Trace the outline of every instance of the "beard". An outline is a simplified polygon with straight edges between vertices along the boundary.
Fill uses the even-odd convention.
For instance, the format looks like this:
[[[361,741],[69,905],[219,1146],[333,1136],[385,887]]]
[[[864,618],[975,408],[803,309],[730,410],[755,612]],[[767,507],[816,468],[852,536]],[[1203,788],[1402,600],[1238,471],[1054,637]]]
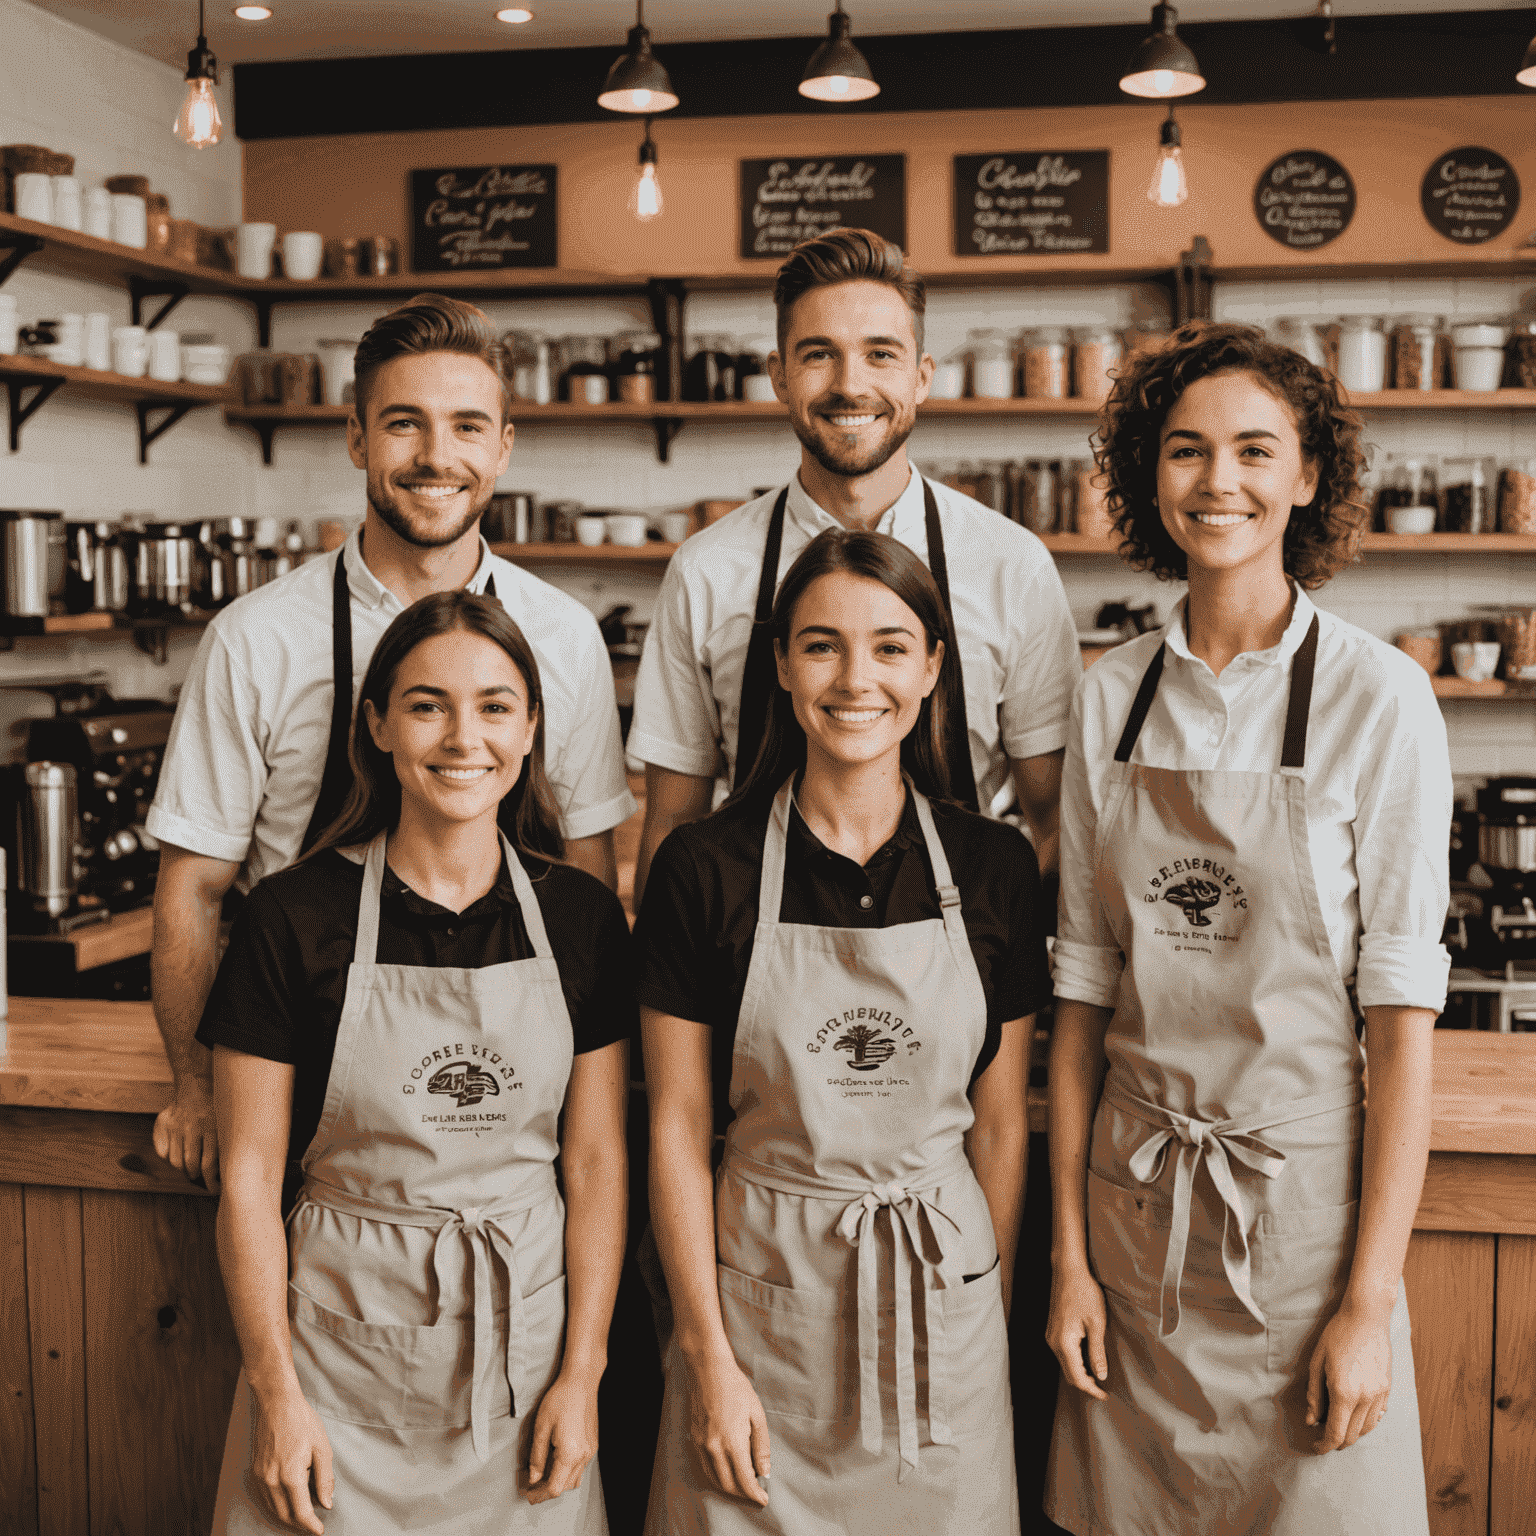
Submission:
[[[856,437],[828,440],[818,435],[816,426],[825,410],[841,411],[845,409],[841,401],[818,401],[804,422],[792,413],[790,419],[793,431],[806,450],[830,473],[849,479],[872,474],[887,462],[903,447],[915,425],[915,412],[903,420],[890,416],[886,433],[877,443],[860,448]],[[868,410],[868,406],[853,405],[846,407],[847,414],[857,414]]]
[[[443,527],[428,519],[411,519],[382,480],[376,483],[370,475],[367,487],[367,498],[370,505],[387,527],[405,542],[415,547],[425,549],[441,548],[455,543],[465,536],[481,519],[494,493],[493,483],[457,523]]]

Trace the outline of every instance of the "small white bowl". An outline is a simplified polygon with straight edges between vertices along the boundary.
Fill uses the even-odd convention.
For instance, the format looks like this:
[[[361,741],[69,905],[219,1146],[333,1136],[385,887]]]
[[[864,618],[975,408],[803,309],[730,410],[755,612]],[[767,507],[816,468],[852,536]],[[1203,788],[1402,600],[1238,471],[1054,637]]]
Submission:
[[[577,542],[583,546],[594,547],[603,543],[608,521],[605,517],[599,514],[583,514],[577,516],[574,521]]]
[[[1490,323],[1471,323],[1452,327],[1451,332],[1453,348],[1503,348],[1508,340],[1508,327]]]
[[[642,514],[608,514],[606,519],[607,537],[613,545],[626,547],[641,547],[646,543],[647,520]]]
[[[1458,677],[1471,682],[1485,682],[1492,678],[1496,670],[1501,650],[1499,642],[1459,642],[1452,646],[1452,660],[1454,669]]]
[[[1386,511],[1386,521],[1390,532],[1397,535],[1424,535],[1434,532],[1437,513],[1435,506],[1397,506]]]

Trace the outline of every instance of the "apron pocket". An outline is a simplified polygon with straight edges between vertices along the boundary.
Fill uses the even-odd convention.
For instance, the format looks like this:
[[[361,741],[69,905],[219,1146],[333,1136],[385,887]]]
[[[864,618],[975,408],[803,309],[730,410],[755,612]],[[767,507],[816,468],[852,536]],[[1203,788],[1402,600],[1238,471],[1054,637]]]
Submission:
[[[473,1346],[473,1325],[454,1323],[432,1326],[372,1324],[332,1311],[290,1285],[289,1312],[294,1364],[304,1396],[322,1415],[339,1421],[394,1428],[463,1426],[469,1423]],[[508,1413],[505,1381],[492,1407],[492,1417]],[[492,1348],[505,1348],[503,1334]]]
[[[810,1293],[758,1280],[722,1265],[716,1265],[724,1326],[739,1364],[751,1380],[765,1411],[818,1422],[853,1422],[857,1415],[857,1364],[849,1361],[851,1341],[840,1314],[840,1296],[831,1290]]]
[[[984,1274],[941,1292],[943,1324],[942,1361],[939,1371],[942,1409],[957,1440],[968,1440],[994,1433],[1011,1419],[1007,1330],[1003,1312],[1000,1263]],[[917,1360],[921,1402],[932,1389],[934,1372],[920,1352]]]
[[[1357,1237],[1359,1201],[1339,1205],[1265,1213],[1260,1218],[1255,1269],[1255,1299],[1267,1320],[1313,1320],[1337,1310],[1346,1288]]]

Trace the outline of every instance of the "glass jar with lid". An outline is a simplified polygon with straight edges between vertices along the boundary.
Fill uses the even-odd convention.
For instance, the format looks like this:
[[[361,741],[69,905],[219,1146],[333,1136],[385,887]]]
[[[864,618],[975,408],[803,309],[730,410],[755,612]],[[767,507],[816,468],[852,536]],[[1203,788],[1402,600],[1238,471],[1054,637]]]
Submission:
[[[567,336],[561,343],[563,367],[561,378],[561,398],[573,404],[599,405],[608,402],[610,390],[604,339],[597,336]]]
[[[1434,457],[1418,455],[1407,456],[1389,455],[1378,497],[1378,510],[1386,531],[1398,534],[1425,534],[1435,531],[1439,524],[1438,463]]]
[[[661,345],[659,336],[653,332],[620,332],[610,342],[611,369],[614,388],[619,400],[631,403],[653,403],[656,399],[656,372],[657,354]]]
[[[1345,389],[1354,392],[1376,392],[1386,388],[1387,343],[1381,318],[1373,316],[1349,316],[1341,318],[1338,336],[1338,380]]]
[[[957,352],[936,364],[929,390],[929,400],[955,400],[963,397],[965,389],[965,360],[963,352]]]
[[[984,399],[1007,399],[1013,397],[1015,372],[1012,350],[1004,333],[1000,330],[986,328],[970,330],[967,348],[971,359],[973,397]]]
[[[1437,317],[1423,314],[1405,315],[1398,321],[1393,334],[1394,387],[1399,389],[1430,390],[1440,387],[1441,380],[1439,335],[1441,323]]]
[[[1475,456],[1454,456],[1443,459],[1439,481],[1444,510],[1443,521],[1445,531],[1470,534],[1492,533],[1495,529],[1497,468],[1493,459]]]
[[[1108,397],[1113,383],[1112,371],[1118,367],[1123,353],[1123,344],[1120,335],[1110,327],[1084,327],[1073,332],[1073,392],[1078,397],[1101,403]]]
[[[551,343],[544,334],[534,331],[511,331],[502,336],[503,346],[507,354],[513,396],[519,400],[547,406],[555,397],[555,369],[553,365]]]
[[[1285,316],[1277,318],[1271,327],[1274,339],[1280,344],[1294,350],[1318,367],[1327,367],[1327,351],[1325,342],[1318,322],[1312,319],[1295,316]]]
[[[1066,330],[1056,327],[1046,327],[1024,331],[1022,349],[1024,396],[1031,398],[1065,398],[1068,392],[1069,355]]]

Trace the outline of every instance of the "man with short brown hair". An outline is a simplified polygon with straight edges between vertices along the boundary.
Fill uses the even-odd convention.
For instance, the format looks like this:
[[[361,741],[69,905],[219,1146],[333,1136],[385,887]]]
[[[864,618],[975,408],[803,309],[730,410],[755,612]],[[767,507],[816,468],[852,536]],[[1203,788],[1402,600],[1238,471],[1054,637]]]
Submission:
[[[800,471],[784,490],[759,497],[687,541],[674,556],[662,585],[640,668],[628,751],[646,763],[647,805],[636,879],[637,905],[652,856],[671,828],[708,814],[723,753],[726,779],[738,784],[751,766],[774,685],[771,648],[762,625],[784,573],[809,540],[828,527],[868,528],[891,534],[923,556],[939,583],[955,625],[964,685],[949,702],[954,729],[951,777],[958,798],[987,813],[1009,804],[1011,788],[1044,868],[1054,868],[1060,775],[1072,694],[1081,671],[1076,632],[1054,564],[1039,538],[978,502],[913,472],[904,447],[932,378],[933,360],[923,349],[925,285],[895,246],[866,230],[838,229],[796,247],[777,276],[778,347],[768,372],[802,447]]]
[[[357,400],[348,427],[348,452],[366,476],[367,516],[334,557],[311,562],[238,600],[210,622],[182,691],[147,829],[162,845],[152,956],[154,1008],[175,1077],[174,1101],[156,1118],[155,1149],[188,1175],[216,1179],[217,1147],[209,1085],[209,1053],[193,1039],[216,968],[221,902],[231,884],[241,891],[292,862],[339,812],[351,779],[346,753],[353,702],[376,643],[395,616],[425,595],[459,588],[496,596],[517,622],[537,655],[544,691],[547,770],[562,819],[568,861],[616,885],[612,829],[636,809],[624,775],[611,668],[593,616],[580,603],[490,552],[477,527],[513,447],[501,346],[487,317],[473,305],[426,293],[384,316],[365,335],[357,350]]]

